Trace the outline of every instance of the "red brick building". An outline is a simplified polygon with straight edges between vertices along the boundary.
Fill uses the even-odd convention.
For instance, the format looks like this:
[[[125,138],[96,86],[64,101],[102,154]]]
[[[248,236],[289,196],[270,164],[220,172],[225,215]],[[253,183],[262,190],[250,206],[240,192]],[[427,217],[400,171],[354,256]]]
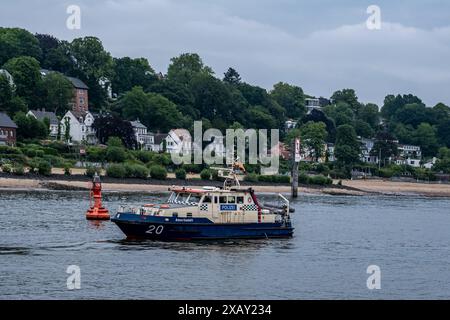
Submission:
[[[75,111],[76,112],[87,112],[88,110],[88,102],[89,104],[88,97],[88,87],[84,82],[77,78],[69,77],[67,77],[74,87],[74,97],[71,103],[71,110]]]
[[[16,144],[16,132],[17,126],[6,113],[0,112],[0,145],[4,145],[13,146]]]

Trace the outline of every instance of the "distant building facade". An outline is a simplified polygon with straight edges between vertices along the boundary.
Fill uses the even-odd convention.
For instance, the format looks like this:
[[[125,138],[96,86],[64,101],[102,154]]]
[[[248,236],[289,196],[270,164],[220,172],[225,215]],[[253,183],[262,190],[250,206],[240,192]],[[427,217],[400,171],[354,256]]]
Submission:
[[[6,113],[0,112],[0,145],[13,146],[15,146],[17,141],[16,136],[17,125],[11,119]]]
[[[378,164],[379,162],[379,156],[377,155],[372,155],[372,151],[375,144],[375,140],[373,139],[361,138],[360,141],[361,145],[361,149],[360,160],[365,163],[372,164]]]
[[[135,138],[141,150],[152,151],[154,147],[155,141],[154,142],[155,136],[153,133],[149,132],[148,131],[147,127],[140,122],[138,118],[137,120],[133,121],[130,122],[132,126],[135,136]]]
[[[98,142],[96,136],[95,131],[92,126],[95,119],[93,114],[88,111],[86,112],[79,112],[70,110],[66,113],[60,122],[61,128],[61,138],[64,139],[66,130],[66,121],[69,125],[69,130],[70,138],[68,142],[72,142],[92,144],[97,144]]]

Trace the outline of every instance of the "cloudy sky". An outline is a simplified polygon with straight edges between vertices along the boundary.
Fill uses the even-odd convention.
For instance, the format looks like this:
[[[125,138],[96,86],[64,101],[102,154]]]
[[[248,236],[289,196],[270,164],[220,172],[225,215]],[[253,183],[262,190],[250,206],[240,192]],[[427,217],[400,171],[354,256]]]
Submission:
[[[278,80],[301,86],[310,95],[329,97],[333,91],[344,88],[355,88],[361,101],[381,104],[386,94],[409,93],[418,94],[430,107],[441,101],[450,106],[450,1],[442,0],[371,0],[317,0],[313,1],[289,0],[76,0],[67,1],[47,0],[28,1],[23,0],[2,0],[0,6],[0,27],[23,27],[32,32],[48,33],[62,39],[71,40],[79,36],[93,35],[99,37],[108,51],[114,56],[147,57],[155,70],[165,72],[172,57],[184,52],[198,52],[206,64],[212,67],[220,78],[230,65],[239,71],[244,81],[270,89]],[[65,26],[68,15],[65,11],[69,5],[78,5],[81,9],[81,30],[70,30]],[[370,4],[381,7],[381,30],[369,30],[366,25],[369,15],[366,11]]]

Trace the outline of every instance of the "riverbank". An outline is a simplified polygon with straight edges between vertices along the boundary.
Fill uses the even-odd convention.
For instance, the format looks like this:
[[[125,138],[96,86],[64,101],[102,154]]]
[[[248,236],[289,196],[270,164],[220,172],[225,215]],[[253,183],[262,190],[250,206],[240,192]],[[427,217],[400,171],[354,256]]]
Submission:
[[[355,195],[360,196],[374,194],[397,196],[415,195],[433,197],[450,197],[450,184],[434,184],[403,182],[396,182],[381,180],[343,180],[342,186],[335,184],[328,186],[319,186],[299,185],[299,192],[304,193],[338,195]],[[9,190],[64,190],[68,191],[81,190],[88,190],[90,186],[90,178],[83,176],[60,176],[55,175],[50,177],[24,177],[4,176],[0,177],[0,189]],[[195,187],[204,186],[218,186],[222,183],[215,181],[191,180],[184,180],[170,179],[164,180],[114,179],[105,177],[103,180],[103,190],[107,192],[156,192],[167,191],[169,186],[174,185],[182,185]],[[252,186],[257,192],[264,193],[290,193],[290,186],[284,184],[254,183],[242,182],[242,186]]]

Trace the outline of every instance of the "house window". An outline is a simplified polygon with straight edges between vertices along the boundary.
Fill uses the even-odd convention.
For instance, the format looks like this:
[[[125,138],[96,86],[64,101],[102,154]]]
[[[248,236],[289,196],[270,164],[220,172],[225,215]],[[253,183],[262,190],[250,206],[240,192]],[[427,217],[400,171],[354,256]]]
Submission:
[[[84,98],[82,97],[79,98],[79,103],[82,105],[84,105]]]

